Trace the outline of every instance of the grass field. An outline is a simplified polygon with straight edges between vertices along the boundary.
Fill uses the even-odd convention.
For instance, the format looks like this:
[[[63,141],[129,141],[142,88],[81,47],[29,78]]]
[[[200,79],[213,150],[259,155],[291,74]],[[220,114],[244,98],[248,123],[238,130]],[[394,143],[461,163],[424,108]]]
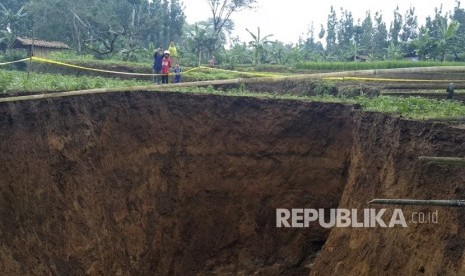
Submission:
[[[413,67],[425,67],[448,66],[464,66],[465,63],[461,62],[444,62],[422,61],[415,62],[413,61],[396,61],[382,61],[360,62],[308,62],[298,63],[296,66],[297,69],[304,70],[331,71],[341,71],[360,70],[383,69],[410,68]]]
[[[218,91],[211,87],[191,87],[187,88],[180,88],[175,92],[188,92],[214,94],[230,96],[241,96],[262,97],[280,99],[331,102],[337,102],[351,104],[360,104],[364,110],[395,114],[416,119],[441,118],[452,116],[465,116],[465,105],[461,102],[457,101],[437,100],[420,97],[405,97],[383,96],[372,98],[361,96],[357,97],[331,96],[323,91],[316,96],[272,94],[268,93],[255,93],[242,89],[234,89],[226,91]],[[110,78],[83,76],[74,76],[54,74],[49,74],[29,73],[21,71],[0,70],[0,92],[4,94],[50,92],[80,90],[98,88],[106,88],[144,86],[150,85],[152,82],[145,80],[125,80]],[[209,70],[205,69],[191,72],[188,78],[191,80],[208,80],[237,78],[253,76],[253,74],[245,74],[238,72],[233,72]]]

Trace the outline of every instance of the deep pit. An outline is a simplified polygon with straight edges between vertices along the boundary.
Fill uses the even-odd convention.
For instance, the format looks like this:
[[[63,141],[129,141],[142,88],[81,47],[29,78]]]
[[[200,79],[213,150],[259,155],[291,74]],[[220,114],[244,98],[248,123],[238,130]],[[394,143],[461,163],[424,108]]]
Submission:
[[[375,197],[395,197],[451,199],[463,197],[465,174],[463,169],[421,164],[416,161],[419,155],[465,156],[465,130],[445,125],[410,121],[381,114],[361,112],[356,106],[337,104],[174,93],[122,92],[0,104],[0,238],[0,274],[5,275],[268,275],[342,274],[465,273],[463,250],[465,245],[464,212],[459,209],[440,208],[440,224],[388,229],[322,228],[316,224],[304,229],[276,228],[276,208],[367,208],[367,201]]]

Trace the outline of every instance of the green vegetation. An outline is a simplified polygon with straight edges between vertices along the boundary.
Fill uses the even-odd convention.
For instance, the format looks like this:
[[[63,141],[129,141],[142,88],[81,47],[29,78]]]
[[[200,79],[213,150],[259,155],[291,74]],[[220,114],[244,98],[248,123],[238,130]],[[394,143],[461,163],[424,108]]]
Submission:
[[[401,61],[405,58],[426,61],[413,66],[431,66],[428,62],[460,61],[465,63],[465,51],[463,45],[465,38],[465,10],[458,0],[452,11],[443,10],[441,4],[434,10],[434,14],[426,18],[419,18],[414,6],[406,10],[366,12],[362,18],[354,18],[351,10],[330,8],[326,21],[309,26],[306,36],[294,38],[295,43],[286,43],[272,39],[274,34],[261,35],[258,26],[246,26],[250,35],[243,41],[231,36],[235,25],[230,15],[256,7],[258,0],[201,0],[209,5],[211,13],[209,18],[188,25],[185,21],[184,7],[181,0],[117,0],[95,1],[73,0],[2,0],[0,6],[0,53],[7,55],[11,51],[15,37],[34,37],[45,40],[66,42],[74,52],[83,56],[80,62],[99,62],[88,58],[134,62],[150,65],[155,47],[162,46],[166,48],[171,41],[175,41],[183,66],[193,67],[200,63],[206,64],[214,56],[217,65],[234,69],[237,65],[270,64],[313,70],[346,70],[411,67]],[[383,63],[348,63],[344,61],[364,59]],[[394,14],[392,22],[386,22],[386,14]]]
[[[388,96],[382,96],[370,99],[365,97],[359,97],[355,100],[366,110],[386,113],[397,114],[410,118],[418,119],[441,118],[455,116],[465,116],[465,105],[462,103],[457,101],[428,99],[421,97],[405,97],[407,98]]]
[[[75,77],[60,75],[29,73],[24,72],[0,70],[0,92],[14,92],[26,93],[29,92],[39,92],[66,91],[86,89],[99,88],[122,87],[127,87],[141,85],[147,85],[147,82],[135,80],[122,80],[98,77]]]
[[[322,82],[322,85],[316,85],[316,87],[326,87],[328,93],[323,92],[323,88],[317,96],[296,95],[282,94],[260,93],[252,92],[238,88],[226,91],[219,91],[210,86],[208,87],[196,87],[177,89],[173,91],[180,92],[234,96],[242,96],[264,98],[292,100],[298,100],[324,102],[351,104],[360,104],[364,110],[385,113],[401,115],[407,118],[418,119],[444,118],[454,116],[465,116],[465,104],[459,101],[441,100],[430,99],[419,97],[404,97],[384,96],[374,97],[365,96],[347,97],[343,95],[334,96],[331,92],[333,88],[328,82]]]
[[[78,55],[71,51],[63,51],[49,54],[47,58],[52,60],[78,65],[85,65],[91,67],[99,68],[113,66],[127,67],[136,70],[151,70],[152,66],[152,58],[150,54],[146,54],[146,62],[139,61],[139,62],[119,60],[117,59],[97,59],[92,55]]]
[[[201,88],[197,87],[181,88],[174,90],[178,92],[201,93],[230,96],[244,96],[279,99],[346,103],[351,104],[360,104],[364,110],[395,114],[416,119],[440,118],[454,116],[465,116],[465,105],[459,101],[441,100],[436,100],[419,97],[406,97],[378,96],[377,91],[363,91],[355,87],[347,89],[339,88],[333,83],[329,81],[320,81],[312,84],[312,93],[303,93],[299,95],[293,95],[249,92],[244,85],[227,91],[219,91],[210,86]],[[98,88],[145,86],[151,83],[147,81],[133,80],[122,80],[98,77],[77,77],[58,75],[30,73],[16,71],[0,70],[0,92],[7,93],[49,92],[78,90]],[[231,73],[220,71],[195,72],[191,75],[203,79],[212,79],[237,77],[241,73]]]
[[[423,67],[446,66],[464,66],[465,62],[449,62],[427,61],[420,61],[416,62],[412,61],[402,61],[391,60],[387,61],[358,62],[303,62],[296,65],[296,69],[307,70],[330,71],[341,71],[360,70],[383,69],[409,68],[414,67]]]

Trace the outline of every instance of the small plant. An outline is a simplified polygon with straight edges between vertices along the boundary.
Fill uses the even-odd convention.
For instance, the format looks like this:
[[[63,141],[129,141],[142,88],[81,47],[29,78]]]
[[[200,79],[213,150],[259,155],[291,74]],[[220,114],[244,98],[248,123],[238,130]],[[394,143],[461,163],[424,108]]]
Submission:
[[[7,72],[1,72],[0,70],[0,91],[3,92],[7,90],[10,86],[13,80],[13,77],[11,73]]]
[[[328,81],[318,81],[313,88],[313,95],[318,96],[326,95],[337,96],[338,94],[338,90],[337,86],[333,83]]]

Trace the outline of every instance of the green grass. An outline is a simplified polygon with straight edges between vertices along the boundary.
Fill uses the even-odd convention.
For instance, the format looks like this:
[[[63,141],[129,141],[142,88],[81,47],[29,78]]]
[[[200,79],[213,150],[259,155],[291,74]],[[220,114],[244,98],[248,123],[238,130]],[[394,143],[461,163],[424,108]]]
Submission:
[[[405,97],[381,96],[374,98],[359,97],[355,100],[366,110],[394,114],[398,114],[409,118],[418,119],[443,118],[457,116],[465,116],[465,106],[462,102],[446,100],[438,100],[419,97]]]
[[[315,96],[303,95],[293,95],[265,93],[256,93],[248,91],[243,86],[238,88],[226,91],[222,91],[216,90],[212,87],[187,87],[175,89],[175,92],[181,92],[211,94],[229,96],[243,96],[264,98],[327,102],[334,102],[350,104],[360,104],[364,110],[393,114],[397,114],[406,117],[416,119],[441,118],[456,116],[465,116],[465,105],[461,102],[457,101],[428,99],[423,97],[405,97],[381,96],[372,98],[363,96],[350,97],[339,94],[336,96],[329,93],[321,93]],[[0,93],[15,93],[67,91],[98,88],[126,87],[137,86],[145,86],[151,83],[147,81],[129,80],[124,80],[96,77],[87,77],[83,76],[77,77],[61,75],[29,73],[18,71],[0,70]],[[211,73],[197,72],[213,78],[221,74],[228,74],[224,72],[218,71]]]
[[[246,90],[236,89],[225,91],[219,91],[211,87],[194,87],[177,89],[172,91],[189,93],[208,94],[231,96],[240,96],[264,98],[291,100],[296,100],[311,101],[333,103],[356,104],[360,104],[364,110],[399,115],[413,119],[421,119],[442,118],[458,116],[465,116],[465,104],[459,101],[441,100],[430,99],[421,97],[407,97],[381,96],[372,98],[363,96],[353,98],[341,97],[325,94],[313,96],[281,94],[261,93],[251,92]]]
[[[399,68],[422,67],[447,66],[464,66],[465,63],[461,62],[447,62],[421,61],[417,62],[409,61],[382,61],[360,62],[305,62],[297,64],[295,68],[302,70],[334,71],[366,70],[377,69],[394,69]]]
[[[91,55],[78,55],[72,52],[65,51],[61,52],[57,52],[49,54],[48,57],[49,59],[63,62],[67,62],[75,64],[89,64],[117,66],[124,66],[138,68],[147,68],[147,66],[151,69],[152,58],[151,60],[150,54],[146,62],[132,62],[124,61],[116,59],[97,59]]]
[[[14,71],[0,70],[0,93],[21,92],[19,93],[36,92],[67,91],[97,88],[126,87],[141,85],[147,85],[148,81],[128,80],[123,80],[99,77],[87,77],[83,76],[77,77],[61,75],[49,74],[28,73],[19,71]]]
[[[49,55],[48,59],[85,67],[108,70],[119,71],[129,71],[140,73],[152,73],[152,60],[150,57],[145,63],[131,62],[127,62],[111,59],[99,60],[90,55],[77,55],[71,52],[59,52]],[[239,71],[229,70],[219,70],[203,68],[201,69],[196,69],[190,72],[187,72],[193,67],[188,67],[182,66],[182,60],[181,62],[181,67],[185,73],[183,77],[186,81],[203,81],[225,79],[243,78],[267,76],[268,75],[272,76],[280,73],[261,72],[267,68],[265,66],[262,71],[254,67],[242,67]],[[49,72],[54,73],[58,72],[64,67],[48,64],[44,64],[37,70],[44,72]],[[92,73],[99,76],[99,73],[94,73]],[[73,69],[66,68],[72,71]],[[119,75],[115,75],[116,78]]]

